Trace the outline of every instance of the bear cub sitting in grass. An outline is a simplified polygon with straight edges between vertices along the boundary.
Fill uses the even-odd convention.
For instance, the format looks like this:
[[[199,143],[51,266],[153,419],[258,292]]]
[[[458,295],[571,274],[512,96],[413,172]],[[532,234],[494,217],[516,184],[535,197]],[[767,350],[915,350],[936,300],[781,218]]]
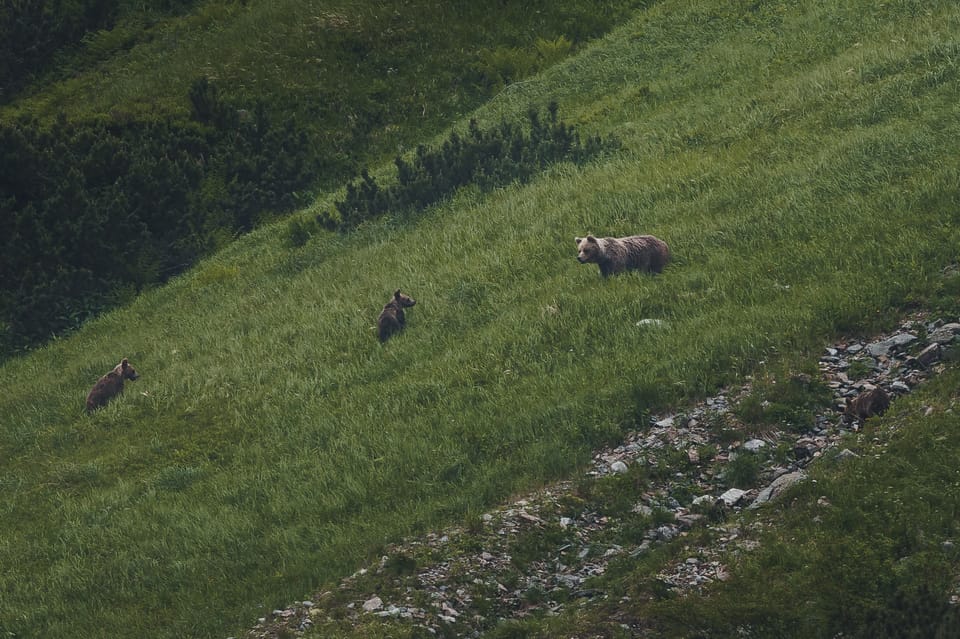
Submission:
[[[385,342],[390,336],[404,328],[405,324],[405,319],[404,308],[408,308],[413,306],[417,303],[413,298],[401,293],[400,288],[394,292],[393,298],[384,306],[377,323],[380,343]]]
[[[88,394],[86,400],[86,411],[90,413],[104,405],[122,392],[125,379],[136,380],[139,376],[135,370],[129,363],[128,358],[123,358],[121,362],[112,370],[100,378]]]
[[[605,237],[600,238],[589,235],[584,238],[575,236],[578,252],[578,260],[582,263],[597,263],[603,277],[620,273],[626,270],[636,270],[644,272],[660,273],[670,259],[670,250],[665,242],[651,235],[637,235],[620,238]]]

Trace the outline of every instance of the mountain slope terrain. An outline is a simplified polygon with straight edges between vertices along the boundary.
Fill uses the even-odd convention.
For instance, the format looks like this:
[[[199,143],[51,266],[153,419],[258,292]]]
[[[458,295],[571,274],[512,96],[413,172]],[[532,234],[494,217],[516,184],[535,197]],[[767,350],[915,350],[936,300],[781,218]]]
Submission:
[[[724,435],[725,423],[710,423],[717,437],[762,439],[766,429],[808,433],[833,399],[819,361],[825,347],[894,332],[911,312],[928,312],[914,338],[960,317],[960,174],[957,72],[960,55],[960,10],[954,2],[713,3],[665,0],[636,10],[611,32],[525,80],[511,83],[442,133],[422,137],[420,153],[510,125],[530,128],[529,114],[558,103],[558,117],[580,135],[618,142],[584,162],[556,161],[508,184],[476,180],[424,207],[393,210],[333,232],[322,223],[346,195],[347,187],[322,190],[290,216],[259,226],[177,276],[58,340],[0,366],[0,512],[6,525],[0,537],[0,631],[11,637],[228,637],[246,632],[257,620],[388,556],[393,544],[456,524],[477,532],[490,509],[552,482],[580,476],[597,451],[651,427],[651,417],[690,411],[697,402],[750,381],[755,391],[742,407],[745,429]],[[902,628],[905,617],[874,615],[881,610],[941,610],[957,578],[955,476],[955,370],[948,368],[925,398],[898,398],[891,444],[902,452],[877,463],[865,447],[836,483],[804,484],[768,523],[804,535],[770,544],[729,581],[751,597],[677,601],[653,579],[675,555],[654,553],[617,562],[620,584],[602,586],[615,596],[595,615],[619,620],[614,627],[591,625],[590,613],[490,625],[490,635],[729,636],[770,631],[782,636],[878,636],[876,628]],[[595,266],[578,264],[573,238],[588,233],[611,237],[646,232],[666,240],[674,257],[663,273],[602,278]],[[83,399],[96,380],[126,356],[141,376],[103,409],[86,415]],[[648,478],[640,469],[602,486],[596,499],[621,514],[642,502]],[[403,331],[381,345],[374,330],[377,315],[397,288],[416,299]],[[764,477],[745,455],[717,488],[755,489]],[[401,182],[390,153],[369,165],[368,177],[385,186]],[[656,474],[696,473],[686,449],[660,462]],[[653,517],[671,525],[670,513],[652,507],[634,523],[641,538]],[[692,509],[694,478],[669,498]],[[534,534],[514,553],[520,563],[544,542]],[[867,377],[874,364],[864,356],[845,375]],[[651,602],[649,608],[610,610],[629,601]],[[412,564],[396,556],[391,568],[402,575]],[[815,505],[820,497],[839,507],[825,515]],[[786,575],[765,589],[757,575]],[[404,148],[400,154],[413,164],[419,151]],[[703,449],[701,460],[727,452]],[[582,512],[570,502],[560,516]],[[814,583],[828,596],[808,595]]]

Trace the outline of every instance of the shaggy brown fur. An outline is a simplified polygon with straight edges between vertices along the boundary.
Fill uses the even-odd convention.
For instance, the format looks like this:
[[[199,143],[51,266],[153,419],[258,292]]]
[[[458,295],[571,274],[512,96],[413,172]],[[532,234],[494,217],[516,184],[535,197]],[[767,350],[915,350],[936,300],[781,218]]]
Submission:
[[[588,234],[585,238],[575,237],[578,250],[578,260],[582,263],[595,263],[599,265],[601,274],[605,277],[628,270],[636,270],[644,272],[660,273],[670,258],[669,247],[665,242],[651,235],[638,235],[619,238],[605,237],[600,239]]]
[[[393,299],[384,306],[382,311],[379,316],[377,324],[378,326],[379,340],[384,343],[390,336],[404,328],[405,324],[405,319],[404,308],[408,308],[414,306],[417,302],[412,298],[402,293],[398,288],[394,293]]]
[[[887,410],[890,404],[890,396],[881,388],[877,387],[862,392],[854,399],[847,398],[844,414],[845,418],[852,420],[857,419],[862,421],[875,415],[880,415]]]
[[[100,378],[88,394],[86,400],[86,409],[88,413],[101,407],[124,390],[124,379],[136,380],[139,376],[135,370],[129,363],[127,358],[123,358],[121,362],[112,370]]]

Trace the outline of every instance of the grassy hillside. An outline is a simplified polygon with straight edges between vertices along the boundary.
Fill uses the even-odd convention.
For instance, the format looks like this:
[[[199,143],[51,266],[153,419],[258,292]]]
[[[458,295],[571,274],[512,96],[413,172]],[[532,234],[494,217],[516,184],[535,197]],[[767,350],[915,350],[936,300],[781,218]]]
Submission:
[[[0,630],[14,636],[219,637],[240,633],[256,617],[354,569],[391,540],[474,515],[512,493],[570,473],[598,445],[639,424],[650,410],[687,402],[755,370],[760,361],[807,362],[831,336],[892,325],[903,310],[935,301],[957,313],[958,277],[949,275],[960,245],[960,161],[952,149],[960,131],[956,98],[960,13],[953,2],[885,4],[838,2],[715,7],[715,3],[665,0],[576,56],[525,83],[509,87],[474,115],[482,125],[522,120],[529,106],[559,100],[562,113],[584,131],[620,137],[624,150],[586,167],[559,165],[532,182],[487,193],[469,188],[415,219],[383,218],[342,236],[317,231],[301,248],[290,247],[284,223],[254,232],[176,280],[0,371],[0,444],[2,501]],[[654,233],[670,243],[676,260],[660,277],[631,275],[603,281],[595,268],[577,264],[572,237],[583,234]],[[82,414],[83,397],[94,381],[125,355],[143,376],[121,398],[91,417]],[[404,333],[381,347],[372,326],[381,306],[398,286],[418,300]],[[333,192],[299,215],[309,220],[336,200]],[[658,330],[638,321],[663,320]]]
[[[393,0],[334,3],[329,0],[188,0],[156,3],[100,0],[82,3],[17,2],[0,7],[0,273],[0,359],[27,351],[179,274],[241,234],[308,204],[319,190],[337,187],[369,162],[379,163],[463,116],[503,88],[561,60],[625,19],[643,0],[616,3],[612,0],[508,3],[493,13],[477,3]]]

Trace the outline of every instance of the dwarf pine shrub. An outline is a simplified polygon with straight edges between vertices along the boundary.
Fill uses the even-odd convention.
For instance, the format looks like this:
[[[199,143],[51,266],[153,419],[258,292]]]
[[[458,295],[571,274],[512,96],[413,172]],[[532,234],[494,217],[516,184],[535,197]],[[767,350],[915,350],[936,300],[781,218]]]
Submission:
[[[339,218],[323,213],[318,217],[317,222],[331,229],[348,230],[367,220],[379,217],[390,212],[408,214],[422,210],[450,195],[463,186],[475,184],[485,191],[517,181],[527,183],[536,174],[551,164],[568,161],[580,164],[604,151],[617,148],[619,144],[615,137],[604,140],[598,135],[582,139],[576,129],[558,118],[558,104],[554,101],[547,106],[547,116],[545,121],[537,109],[529,109],[527,127],[504,121],[496,128],[482,130],[474,119],[470,121],[466,137],[454,130],[439,148],[431,149],[419,144],[411,161],[399,156],[394,160],[397,171],[397,183],[382,187],[366,168],[362,170],[358,181],[347,184],[345,197],[335,203]]]

